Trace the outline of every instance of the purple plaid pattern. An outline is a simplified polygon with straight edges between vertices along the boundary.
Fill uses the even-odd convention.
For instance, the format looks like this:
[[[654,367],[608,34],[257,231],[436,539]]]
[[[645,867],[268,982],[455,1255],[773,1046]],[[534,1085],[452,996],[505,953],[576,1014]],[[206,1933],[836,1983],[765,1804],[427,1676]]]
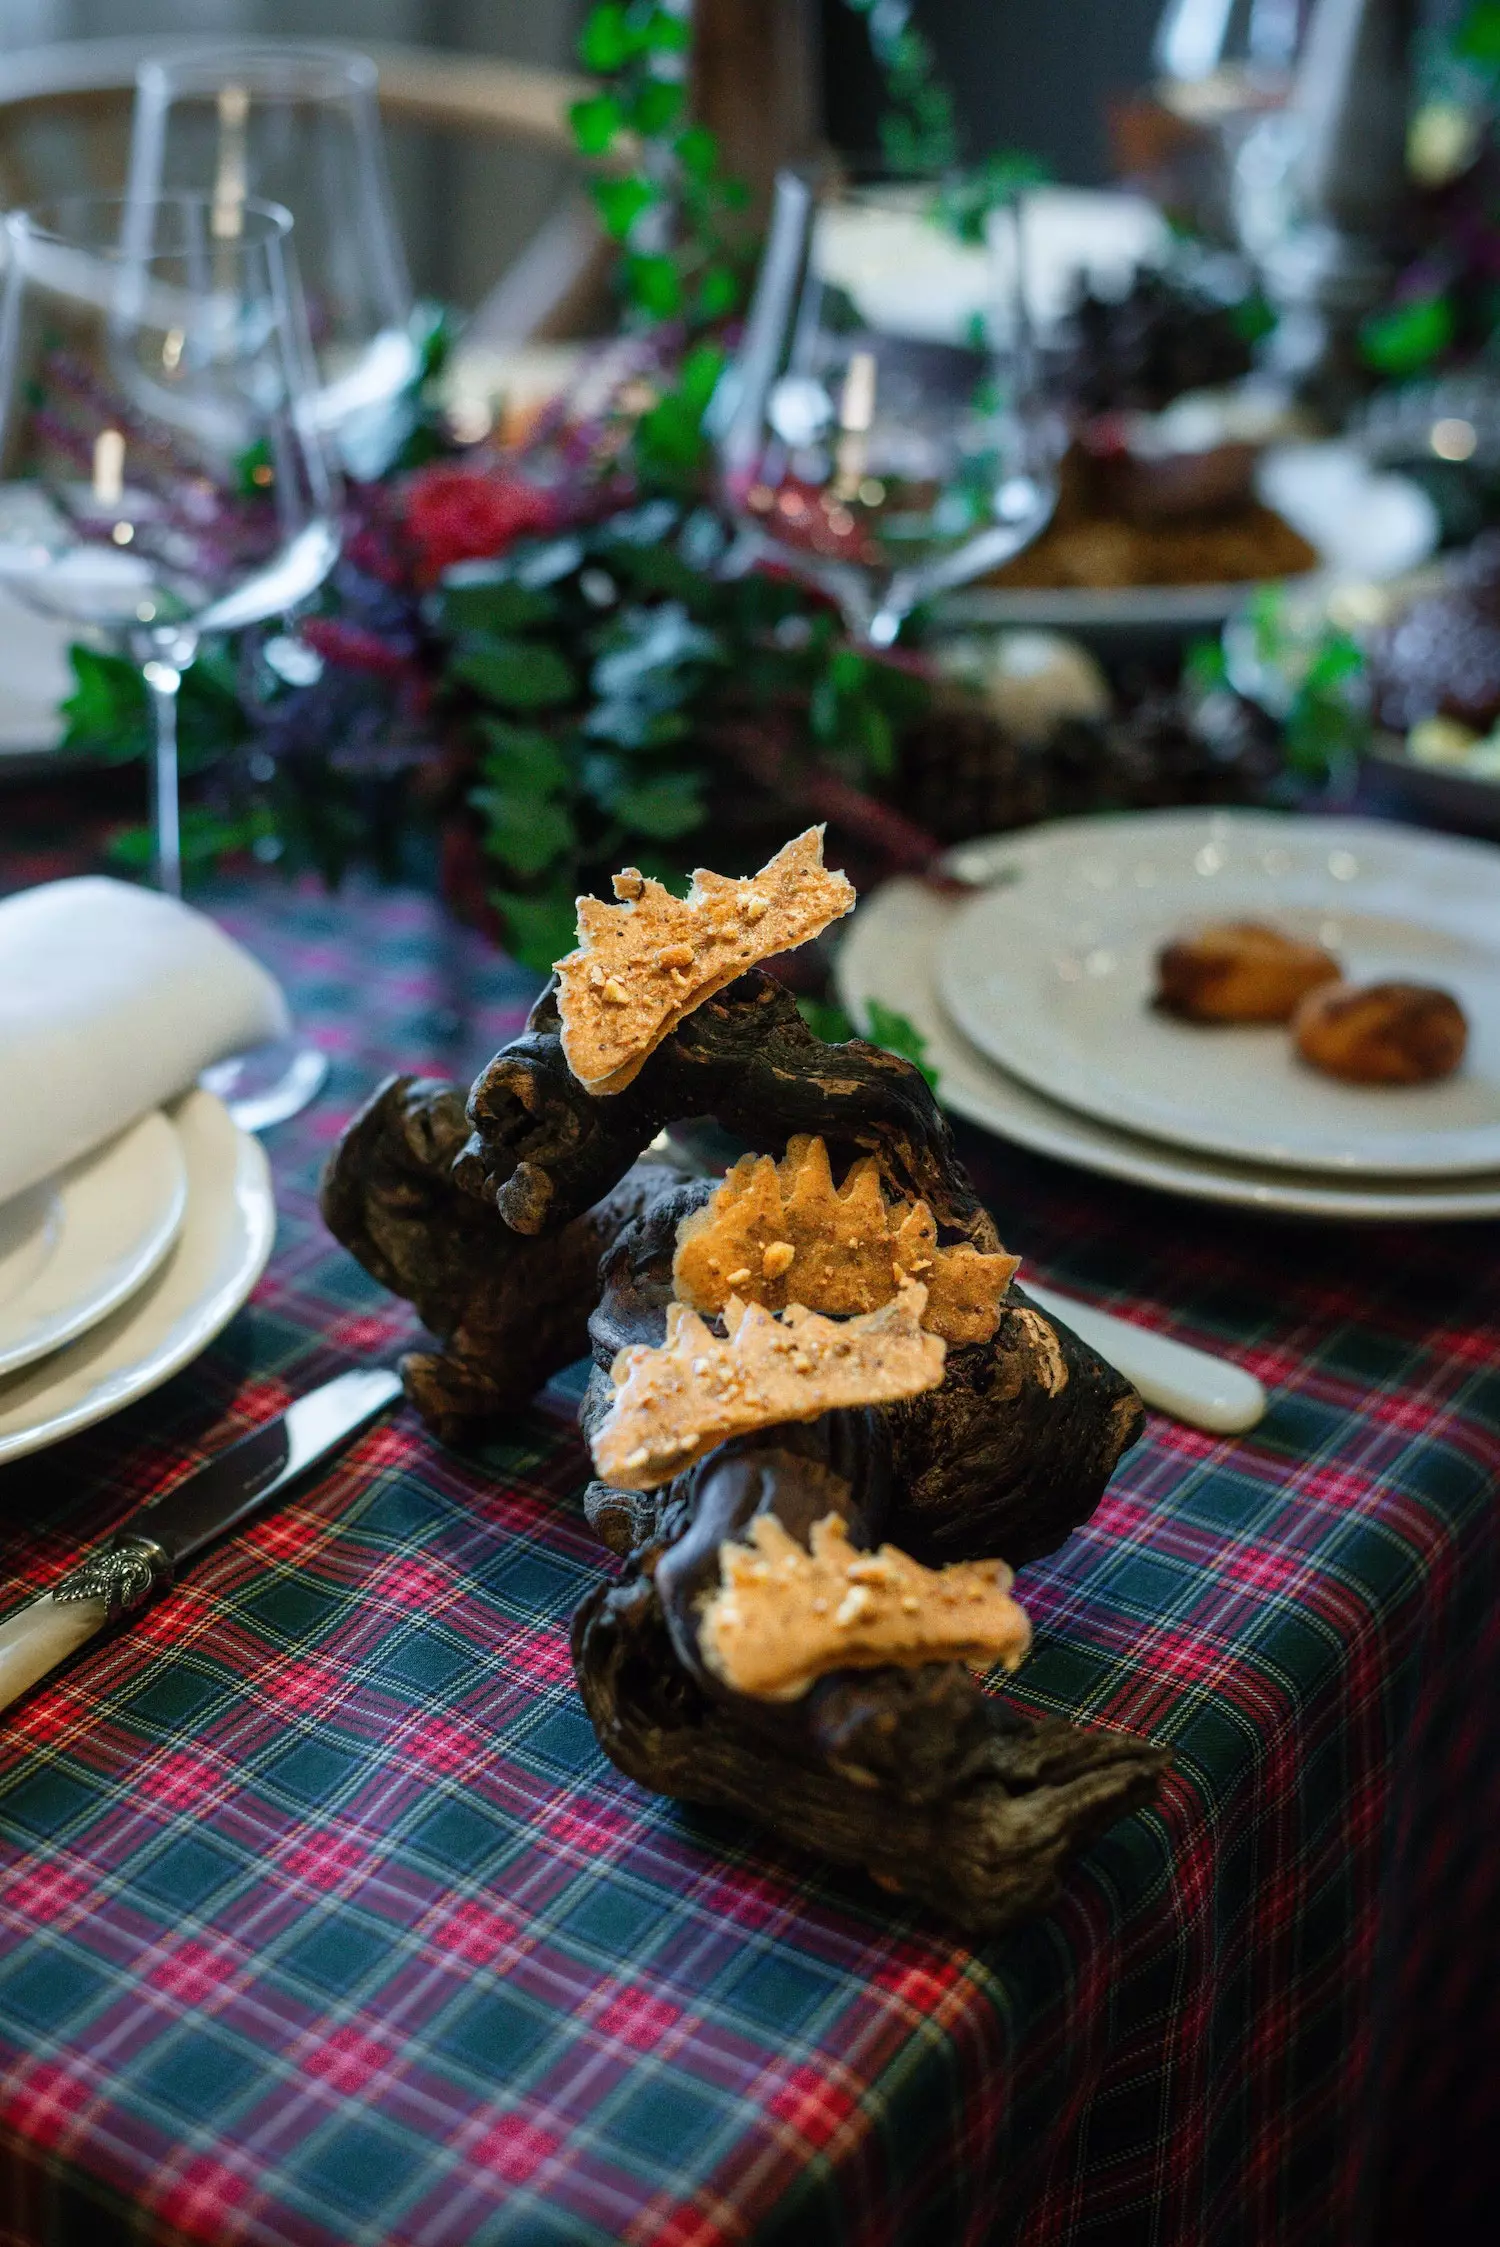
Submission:
[[[442,1453],[404,1416],[369,1433],[301,1494],[208,1557],[157,1608],[8,1716],[0,1742],[0,2240],[520,2247],[970,2243],[1407,2242],[1451,2208],[1456,2240],[1499,2121],[1493,1992],[1484,1981],[1500,1899],[1496,1826],[1500,1227],[1342,1231],[1212,1214],[1081,1177],[968,1135],[964,1148],[1007,1236],[1040,1276],[1242,1357],[1276,1392],[1268,1420],[1246,1440],[1214,1440],[1155,1418],[1090,1526],[1020,1583],[1038,1635],[1017,1699],[1172,1743],[1177,1760],[1159,1809],[1121,1822],[1072,1872],[1052,1913],[981,1951],[728,1819],[646,1799],[600,1757],[573,1690],[565,1637],[572,1605],[606,1564],[576,1508],[584,1471],[569,1376],[481,1455]],[[191,1372],[97,1431],[1,1475],[8,1607],[155,1485],[330,1371],[399,1346],[411,1324],[320,1232],[315,1172],[344,1115],[388,1065],[465,1074],[520,1021],[526,983],[415,896],[224,890],[222,917],[277,969],[336,1068],[327,1098],[272,1141],[283,1217],[276,1259],[253,1303]]]

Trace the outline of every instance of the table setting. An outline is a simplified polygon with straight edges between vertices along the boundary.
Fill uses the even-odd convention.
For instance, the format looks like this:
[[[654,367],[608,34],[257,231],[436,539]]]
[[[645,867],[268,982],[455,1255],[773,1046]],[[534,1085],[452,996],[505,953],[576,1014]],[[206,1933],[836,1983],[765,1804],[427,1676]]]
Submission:
[[[20,652],[0,720],[0,952],[0,2228],[23,2247],[114,2237],[266,2247],[800,2247],[801,2242],[1359,2241],[1478,2235],[1495,2130],[1487,1960],[1499,1890],[1500,849],[1466,801],[1389,793],[1394,762],[1486,784],[1492,559],[1428,459],[1485,461],[1474,385],[1344,395],[1351,336],[1389,351],[1388,269],[1296,297],[1285,236],[1181,210],[1165,187],[1059,188],[1013,153],[962,162],[954,106],[911,11],[855,8],[883,89],[886,162],[770,163],[741,191],[692,48],[709,14],[602,5],[561,93],[620,293],[608,333],[515,346],[413,297],[370,59],[303,41],[153,47],[130,71],[116,191],[9,210],[0,300],[0,642]],[[1252,168],[1334,66],[1315,29],[1217,151]],[[1297,145],[1353,161],[1336,103]],[[1169,8],[1163,86],[1200,51]]]

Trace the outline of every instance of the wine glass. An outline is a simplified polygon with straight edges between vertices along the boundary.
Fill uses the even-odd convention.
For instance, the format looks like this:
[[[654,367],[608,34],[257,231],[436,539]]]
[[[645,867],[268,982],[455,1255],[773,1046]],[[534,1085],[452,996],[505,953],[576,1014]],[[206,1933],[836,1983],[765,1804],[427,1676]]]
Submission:
[[[1060,433],[1036,399],[1022,280],[1018,215],[1014,204],[994,214],[988,248],[962,254],[936,229],[921,188],[837,186],[820,194],[798,173],[778,177],[765,253],[739,352],[714,399],[710,419],[723,495],[740,528],[734,565],[774,560],[834,597],[855,640],[874,648],[890,647],[914,605],[1001,565],[1039,534],[1055,505]]]
[[[175,191],[205,193],[222,215],[249,197],[275,202],[291,211],[317,374],[313,413],[351,475],[367,481],[385,472],[408,432],[399,409],[417,371],[418,355],[410,324],[412,298],[386,171],[374,63],[361,54],[331,48],[227,43],[158,52],[138,69],[129,174],[131,197],[148,198]]]
[[[227,215],[207,197],[78,197],[6,216],[6,266],[0,298],[0,583],[42,614],[107,635],[139,663],[155,725],[152,779],[155,883],[170,895],[182,894],[176,741],[178,690],[205,634],[234,633],[293,608],[322,584],[338,553],[336,485],[310,411],[312,364],[284,209],[244,200]],[[312,1070],[304,1055],[278,1059],[255,1115],[262,1124],[303,1104]]]

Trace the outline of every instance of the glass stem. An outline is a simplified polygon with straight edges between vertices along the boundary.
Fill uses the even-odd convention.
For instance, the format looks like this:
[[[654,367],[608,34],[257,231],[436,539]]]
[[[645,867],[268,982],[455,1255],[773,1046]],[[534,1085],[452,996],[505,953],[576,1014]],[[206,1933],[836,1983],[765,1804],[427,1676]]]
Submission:
[[[151,804],[153,835],[153,876],[156,888],[165,894],[179,899],[182,895],[181,828],[177,724],[182,670],[178,663],[154,656],[142,666],[150,701],[154,727],[151,779]]]

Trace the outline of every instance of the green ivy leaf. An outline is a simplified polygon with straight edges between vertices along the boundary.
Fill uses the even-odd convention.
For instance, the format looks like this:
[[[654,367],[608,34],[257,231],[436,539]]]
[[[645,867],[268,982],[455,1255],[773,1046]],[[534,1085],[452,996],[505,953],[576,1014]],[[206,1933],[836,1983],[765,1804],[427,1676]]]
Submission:
[[[691,26],[688,19],[658,5],[652,12],[643,29],[643,44],[656,53],[685,53],[691,44]]]
[[[1454,309],[1448,297],[1438,296],[1407,304],[1368,319],[1360,329],[1360,349],[1367,364],[1385,374],[1403,376],[1418,372],[1439,357],[1452,344],[1456,326]]]
[[[1500,4],[1495,0],[1474,0],[1453,36],[1454,51],[1460,57],[1484,68],[1500,67]]]
[[[476,638],[461,649],[452,673],[486,699],[509,709],[525,710],[554,707],[574,699],[580,686],[573,668],[557,649],[545,642]]]
[[[648,77],[638,86],[628,108],[628,122],[636,132],[647,138],[659,137],[678,121],[685,106],[685,89],[680,80]]]
[[[684,128],[674,141],[674,154],[688,178],[701,184],[710,180],[719,166],[720,154],[718,140],[709,128],[695,123]]]
[[[682,285],[676,266],[671,257],[663,253],[636,253],[625,260],[625,283],[631,301],[655,319],[674,318],[682,310]]]
[[[480,788],[471,792],[469,801],[486,816],[485,849],[512,872],[524,878],[538,875],[578,842],[573,819],[565,806],[550,798],[498,788]]]
[[[454,638],[470,632],[504,635],[555,620],[560,610],[556,598],[542,589],[526,586],[496,571],[493,564],[461,565],[445,575],[440,591],[441,626]]]
[[[522,964],[547,975],[557,959],[576,947],[576,899],[567,884],[559,883],[540,893],[524,893],[498,889],[490,893],[490,901],[503,917],[509,952]]]
[[[660,200],[660,191],[654,183],[638,176],[628,176],[624,178],[597,180],[592,183],[591,194],[607,232],[616,240],[626,241],[640,218]]]
[[[503,789],[510,788],[541,797],[565,789],[570,777],[568,761],[554,737],[539,728],[525,727],[486,717],[480,721],[480,730],[488,746],[483,767],[486,782]]]
[[[627,832],[663,842],[672,841],[701,827],[706,815],[701,793],[701,777],[694,771],[660,774],[644,780],[628,782],[615,791],[610,808]]]
[[[578,55],[585,69],[605,75],[614,73],[639,50],[640,40],[620,0],[600,0],[585,22],[578,40]]]
[[[570,107],[569,116],[576,146],[584,156],[599,157],[607,152],[625,121],[620,102],[612,95],[603,94],[579,100]]]
[[[109,763],[124,762],[147,753],[151,738],[148,694],[138,666],[126,658],[74,643],[67,652],[76,685],[60,707],[66,726],[62,746],[66,749],[85,752]]]

